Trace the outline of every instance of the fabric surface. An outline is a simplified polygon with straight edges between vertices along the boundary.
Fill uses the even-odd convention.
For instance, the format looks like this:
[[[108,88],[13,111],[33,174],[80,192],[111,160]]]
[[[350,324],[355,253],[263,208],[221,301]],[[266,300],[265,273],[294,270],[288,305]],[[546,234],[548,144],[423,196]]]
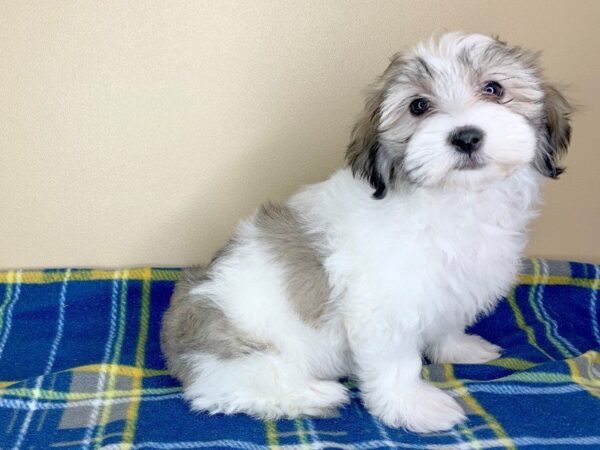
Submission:
[[[180,271],[171,269],[14,271],[0,273],[0,448],[35,449],[39,448],[174,449],[212,448],[227,449],[365,449],[388,448],[413,449],[431,448],[464,449],[493,448],[600,448],[600,319],[598,301],[600,266],[578,263],[526,260],[517,285],[491,316],[482,319],[472,330],[506,349],[502,358],[484,365],[425,365],[422,375],[457,398],[468,413],[468,422],[448,432],[423,435],[387,428],[366,412],[352,382],[353,401],[332,418],[271,421],[263,422],[243,415],[229,416],[191,413],[182,398],[180,385],[165,372],[159,346],[160,321]]]

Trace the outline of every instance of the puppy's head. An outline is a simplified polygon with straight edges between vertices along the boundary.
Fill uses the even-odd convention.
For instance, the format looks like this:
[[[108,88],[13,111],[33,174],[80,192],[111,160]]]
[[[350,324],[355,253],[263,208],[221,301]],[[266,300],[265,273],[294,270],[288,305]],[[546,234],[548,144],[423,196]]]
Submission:
[[[428,186],[458,185],[475,189],[508,176],[520,167],[530,164],[547,177],[556,178],[564,170],[558,166],[558,160],[566,152],[570,138],[569,116],[572,108],[560,93],[542,79],[537,54],[486,36],[451,33],[419,45],[409,53],[395,55],[387,69],[371,88],[363,113],[354,128],[346,157],[354,175],[367,179],[374,189],[374,197],[379,199],[400,183]]]

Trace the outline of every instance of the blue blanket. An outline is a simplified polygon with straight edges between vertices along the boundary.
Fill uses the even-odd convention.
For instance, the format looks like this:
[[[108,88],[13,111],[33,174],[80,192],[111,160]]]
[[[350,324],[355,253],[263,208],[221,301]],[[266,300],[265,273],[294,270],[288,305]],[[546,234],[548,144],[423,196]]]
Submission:
[[[448,432],[421,435],[385,427],[362,407],[359,392],[350,380],[354,401],[332,418],[272,421],[262,422],[243,415],[232,416],[192,414],[182,398],[180,385],[166,373],[159,347],[159,324],[180,271],[174,269],[9,271],[0,273],[0,448],[45,449],[49,448],[164,449],[218,448],[223,449],[365,449],[388,448],[414,449],[545,448],[600,448],[600,318],[598,298],[600,266],[527,259],[515,288],[494,312],[475,325],[472,330],[506,349],[502,358],[484,365],[427,365],[422,376],[454,395],[468,413],[468,422]]]

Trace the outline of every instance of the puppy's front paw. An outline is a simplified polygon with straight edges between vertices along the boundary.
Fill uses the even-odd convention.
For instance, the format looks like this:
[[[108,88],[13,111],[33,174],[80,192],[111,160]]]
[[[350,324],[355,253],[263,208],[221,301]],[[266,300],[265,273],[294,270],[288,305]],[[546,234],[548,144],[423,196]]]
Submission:
[[[501,355],[502,348],[491,343],[477,335],[460,334],[462,335],[448,337],[444,340],[439,342],[432,348],[431,353],[432,360],[437,363],[479,364],[498,359]]]
[[[370,411],[381,419],[383,423],[394,428],[403,427],[411,431],[423,433],[447,430],[464,421],[466,417],[462,409],[454,399],[444,392],[424,382],[419,382],[415,387],[408,390],[399,395],[390,394],[385,400],[381,399],[377,402],[368,404]]]

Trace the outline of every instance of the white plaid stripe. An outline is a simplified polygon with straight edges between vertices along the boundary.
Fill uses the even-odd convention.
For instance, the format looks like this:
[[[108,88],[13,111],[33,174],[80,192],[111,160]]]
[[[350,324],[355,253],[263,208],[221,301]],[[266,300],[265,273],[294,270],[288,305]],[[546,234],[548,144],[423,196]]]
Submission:
[[[51,410],[75,408],[88,407],[99,407],[109,405],[129,403],[133,400],[138,400],[138,395],[101,399],[92,399],[63,402],[49,401],[38,400],[34,406],[36,410]],[[20,410],[31,410],[30,401],[15,399],[10,399],[0,398],[0,408]],[[182,400],[184,395],[178,394],[150,395],[146,395],[139,398],[144,402],[172,400],[174,399]]]
[[[576,384],[566,384],[562,386],[545,386],[535,387],[517,384],[466,384],[468,391],[472,393],[479,392],[489,393],[499,395],[545,395],[568,394],[584,391],[582,387]],[[453,391],[448,391],[452,394]]]
[[[115,271],[112,286],[110,320],[109,331],[102,361],[102,368],[99,376],[97,388],[97,395],[96,399],[100,400],[102,393],[106,386],[106,381],[107,377],[106,370],[107,365],[116,335],[118,299],[118,289],[119,285],[118,280],[119,271]],[[91,412],[84,436],[84,444],[83,448],[88,448],[91,442],[92,435],[100,412],[101,402],[97,402],[94,406]]]
[[[546,395],[569,394],[578,393],[584,391],[582,387],[576,384],[567,384],[562,386],[546,387],[534,387],[523,385],[511,384],[493,385],[488,383],[486,384],[468,384],[467,387],[470,393],[481,392],[499,395]],[[59,402],[50,400],[46,401],[38,399],[35,406],[35,410],[52,409],[61,409],[76,408],[88,406],[95,406],[99,407],[104,405],[126,403],[138,398],[137,396],[124,396],[122,397],[100,399],[72,400]],[[13,409],[30,409],[29,401],[17,399],[0,398],[0,408]],[[141,395],[141,401],[159,401],[175,399],[183,399],[183,395],[179,393],[172,394],[150,395]],[[316,429],[312,420],[306,418],[306,424],[314,444],[318,444],[319,440]],[[459,396],[461,395],[451,390],[446,390],[451,396]]]
[[[222,447],[234,449],[249,450],[269,450],[269,446],[265,445],[256,444],[249,442],[234,440],[220,440],[205,442],[201,441],[185,442],[171,443],[149,442],[139,444],[135,444],[129,447],[129,450],[146,448],[151,449],[167,450],[174,449],[193,449],[217,447]],[[101,447],[101,450],[121,450],[122,448],[121,444],[110,444]],[[278,449],[289,448],[289,446],[279,445]],[[293,447],[299,450],[303,449],[303,445]],[[311,449],[316,449],[322,447],[311,447]]]
[[[189,441],[168,443],[164,442],[144,442],[132,445],[129,450],[147,449],[168,450],[224,447],[233,449],[254,450],[268,450],[269,446],[256,444],[249,442],[233,440],[217,440],[215,441]],[[517,447],[534,446],[557,446],[561,447],[578,445],[583,446],[598,446],[600,442],[600,436],[582,436],[562,438],[548,438],[529,436],[525,436],[511,439]],[[398,448],[407,449],[467,450],[471,450],[475,448],[487,449],[494,448],[506,448],[506,442],[500,439],[486,439],[471,443],[466,442],[459,444],[417,444],[402,442],[393,442]],[[317,445],[309,445],[311,450],[326,448],[333,448],[343,450],[364,450],[377,449],[386,445],[386,441],[376,440],[345,444],[334,442],[323,441]],[[279,450],[305,450],[305,444],[294,444],[292,445],[280,445]],[[113,444],[102,447],[103,450],[121,450],[120,444]]]
[[[523,437],[512,438],[512,442],[518,447],[533,446],[560,446],[560,447],[580,445],[581,446],[594,446],[595,449],[600,442],[600,436],[585,436],[561,438],[555,438],[533,437],[525,436]],[[499,439],[490,439],[488,440],[478,440],[476,443],[477,448],[487,449],[488,448],[505,448],[506,443]],[[433,445],[421,446],[420,448],[455,450],[471,450],[474,448],[473,444],[465,443],[461,445]]]
[[[398,448],[391,440],[387,432],[377,417],[371,414],[371,420],[382,439],[386,447],[391,449]],[[362,391],[361,393],[361,399],[362,397]],[[363,402],[364,404],[364,399]]]
[[[21,291],[21,283],[22,271],[17,271],[12,300],[7,307],[6,313],[4,321],[4,332],[0,340],[0,360],[1,360],[5,346],[7,342],[10,332],[12,324],[12,318],[13,310],[15,305],[19,299]]]
[[[46,366],[44,372],[44,376],[50,374],[55,360],[57,351],[63,334],[64,326],[65,306],[68,281],[71,273],[71,269],[67,269],[65,273],[59,297],[59,314],[55,337],[51,347]],[[34,395],[28,404],[29,408],[12,450],[18,450],[22,444],[32,419],[33,415],[36,410],[37,399],[38,395]],[[43,383],[44,377],[40,376],[36,381],[34,392],[38,392]]]
[[[538,287],[536,301],[539,306],[541,312],[550,325],[553,334],[558,339],[566,346],[571,353],[569,357],[575,356],[581,353],[571,342],[558,333],[558,325],[554,319],[548,313],[544,305],[544,288],[550,274],[548,264],[546,260],[540,260],[542,268],[542,279]]]
[[[598,265],[594,265],[595,277],[595,281],[590,297],[590,312],[592,327],[593,334],[598,344],[600,345],[600,333],[597,308],[598,289],[600,289],[600,271]]]
[[[309,433],[313,442],[311,448],[316,449],[321,449],[320,440],[315,427],[314,422],[310,419],[306,419],[306,423],[308,428]]]

